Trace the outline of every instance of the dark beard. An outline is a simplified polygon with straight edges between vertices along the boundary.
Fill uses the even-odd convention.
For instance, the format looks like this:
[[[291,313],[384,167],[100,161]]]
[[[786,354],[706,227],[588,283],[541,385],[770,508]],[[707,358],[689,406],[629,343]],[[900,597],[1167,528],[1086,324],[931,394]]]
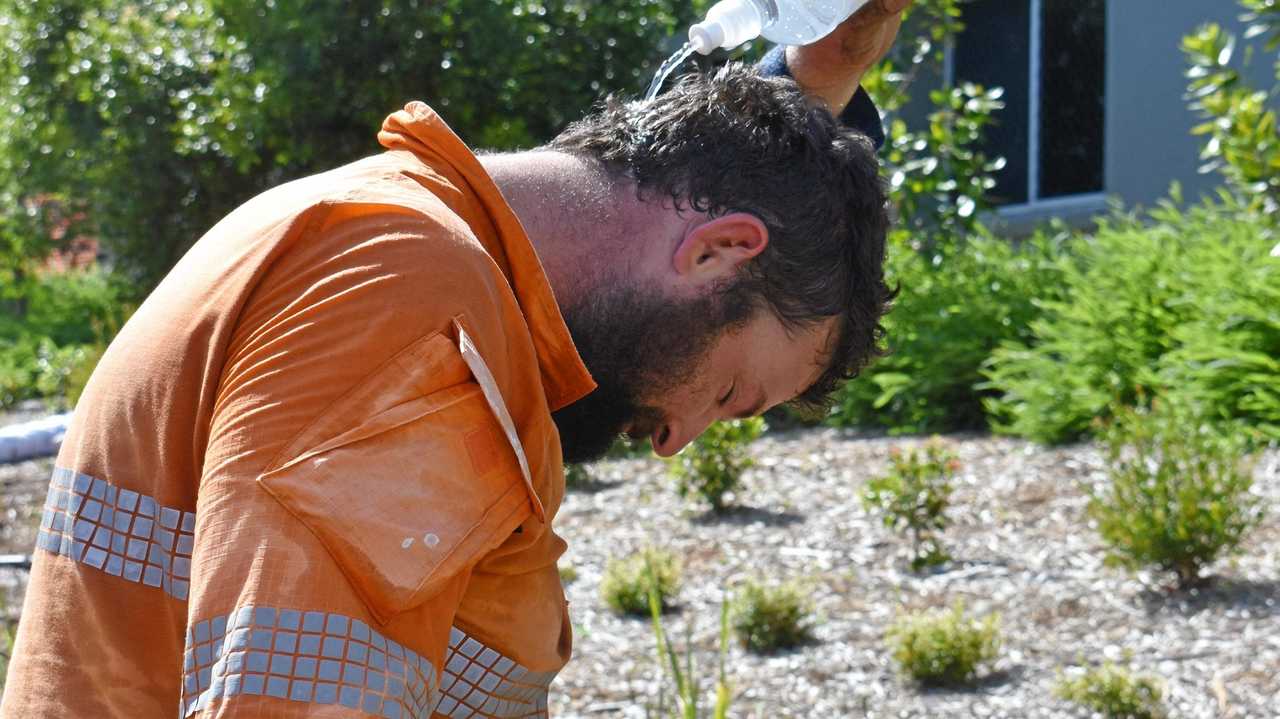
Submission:
[[[552,413],[558,428],[565,462],[578,463],[601,458],[630,423],[634,435],[648,434],[666,419],[660,410],[643,404],[643,398],[657,396],[683,384],[731,321],[746,313],[735,307],[726,312],[725,301],[732,293],[717,292],[691,300],[679,301],[624,286],[616,286],[564,311],[565,320],[582,360],[599,387],[580,400]]]

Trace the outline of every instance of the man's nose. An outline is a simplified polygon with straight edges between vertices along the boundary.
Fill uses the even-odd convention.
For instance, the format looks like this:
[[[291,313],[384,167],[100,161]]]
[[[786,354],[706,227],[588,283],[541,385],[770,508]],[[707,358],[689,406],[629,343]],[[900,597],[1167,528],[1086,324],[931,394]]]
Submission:
[[[710,426],[712,420],[700,419],[691,421],[673,420],[665,423],[652,433],[651,440],[654,452],[661,457],[670,457],[676,454]]]

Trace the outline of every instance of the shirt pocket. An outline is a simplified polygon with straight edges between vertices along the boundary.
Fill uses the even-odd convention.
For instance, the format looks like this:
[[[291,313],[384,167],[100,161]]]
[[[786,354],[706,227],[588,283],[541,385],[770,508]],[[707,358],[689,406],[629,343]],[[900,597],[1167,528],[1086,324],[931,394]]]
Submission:
[[[455,323],[456,339],[443,331],[413,343],[331,407],[281,453],[284,459],[258,477],[259,484],[317,537],[374,616],[381,623],[430,599],[505,539],[533,511],[522,468],[490,401],[459,350],[466,333]]]

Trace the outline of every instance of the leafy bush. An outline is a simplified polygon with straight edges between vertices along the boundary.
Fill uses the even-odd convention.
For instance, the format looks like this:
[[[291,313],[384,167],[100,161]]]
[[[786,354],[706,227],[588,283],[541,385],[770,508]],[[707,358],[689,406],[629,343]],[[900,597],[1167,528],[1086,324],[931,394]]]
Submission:
[[[1242,55],[1247,66],[1254,47],[1238,53],[1243,43],[1216,23],[1207,23],[1183,40],[1183,50],[1190,64],[1188,94],[1191,109],[1206,121],[1192,131],[1207,138],[1202,154],[1205,163],[1201,171],[1219,171],[1242,200],[1272,216],[1280,212],[1280,136],[1277,132],[1277,118],[1273,101],[1274,94],[1245,84],[1237,59]],[[1265,51],[1270,55],[1280,44],[1280,5],[1273,0],[1242,0],[1240,4],[1248,11],[1243,19],[1250,24],[1244,38],[1267,36]],[[1280,59],[1275,62],[1276,79],[1280,82]]]
[[[911,567],[917,571],[946,561],[951,557],[943,550],[935,533],[944,530],[948,522],[945,514],[952,489],[951,480],[959,467],[958,458],[936,437],[922,451],[913,449],[903,453],[895,448],[891,454],[891,467],[888,473],[869,481],[863,495],[863,503],[869,510],[882,514],[884,525],[896,531],[910,533],[913,553]]]
[[[1244,233],[1263,229],[1257,221],[1242,217],[1226,242],[1200,242],[1189,250],[1187,276],[1192,289],[1181,301],[1193,309],[1184,320],[1173,328],[1171,336],[1175,348],[1163,356],[1158,364],[1159,382],[1164,392],[1204,408],[1214,420],[1240,425],[1263,440],[1280,441],[1280,257],[1268,256],[1267,245],[1275,238],[1251,237]]]
[[[1236,549],[1248,531],[1260,522],[1262,511],[1258,499],[1250,494],[1253,467],[1244,454],[1245,440],[1238,434],[1224,435],[1188,408],[1172,402],[1156,402],[1153,409],[1123,411],[1103,431],[1109,465],[1110,482],[1092,493],[1088,510],[1105,542],[1110,545],[1109,562],[1130,567],[1149,565],[1175,573],[1179,587],[1191,586],[1200,581],[1203,568]]]
[[[127,318],[129,307],[121,301],[121,291],[117,282],[101,269],[57,274],[43,273],[23,277],[21,281],[0,287],[0,364],[0,409],[27,399],[44,398],[56,406],[73,406],[107,344]]]
[[[1055,694],[1062,699],[1078,704],[1108,719],[1163,719],[1166,715],[1162,702],[1162,691],[1158,681],[1149,677],[1136,677],[1126,670],[1107,661],[1102,667],[1091,669],[1074,678],[1061,677],[1055,687]]]
[[[1017,247],[982,230],[965,241],[940,241],[931,249],[906,245],[905,235],[896,234],[887,263],[888,282],[902,287],[893,309],[884,320],[890,352],[842,388],[828,422],[837,426],[888,428],[891,433],[924,433],[986,428],[983,398],[993,395],[993,390],[984,387],[983,365],[1000,343],[1031,339],[1030,324],[1040,313],[1037,301],[1055,297],[1061,282],[1057,257],[1062,237],[1040,234]]]
[[[753,652],[764,653],[800,646],[812,640],[812,609],[804,591],[796,585],[769,586],[756,582],[747,582],[739,591],[734,603],[732,624],[735,632],[745,648]]]
[[[708,502],[715,513],[725,510],[725,497],[739,486],[743,472],[753,464],[746,452],[746,446],[759,437],[766,427],[760,418],[716,422],[668,462],[670,470],[676,480],[678,494],[684,498],[696,494]]]
[[[944,237],[964,237],[978,230],[978,216],[992,207],[986,195],[995,185],[994,173],[1005,167],[1004,158],[989,159],[976,149],[983,139],[984,129],[995,121],[994,113],[1003,108],[1003,89],[966,83],[960,86],[931,91],[929,98],[934,108],[925,131],[911,131],[901,119],[894,120],[888,129],[886,160],[889,164],[891,195],[907,230],[917,235],[924,233]]]
[[[980,665],[995,658],[1000,646],[998,617],[992,614],[980,622],[966,616],[963,606],[957,603],[952,609],[922,613],[901,618],[888,630],[887,639],[894,659],[905,674],[922,684],[936,686],[952,686],[965,684],[974,680]]]
[[[1031,340],[1009,340],[995,350],[984,371],[997,395],[983,400],[996,430],[1047,442],[1064,442],[1086,434],[1095,418],[1110,416],[1116,408],[1136,406],[1142,386],[1176,393],[1183,388],[1163,382],[1160,369],[1184,355],[1170,354],[1191,341],[1200,381],[1195,391],[1207,391],[1228,405],[1204,407],[1209,414],[1243,418],[1274,417],[1275,388],[1280,379],[1276,364],[1256,355],[1274,343],[1278,318],[1260,295],[1255,301],[1248,293],[1276,278],[1275,260],[1266,257],[1270,244],[1267,220],[1228,201],[1180,210],[1176,191],[1173,200],[1150,214],[1150,227],[1137,216],[1118,215],[1102,222],[1096,235],[1075,241],[1060,260],[1062,294],[1037,301],[1042,314],[1030,323]],[[1231,307],[1253,314],[1238,317],[1210,304],[1231,295],[1246,295]],[[1248,282],[1236,293],[1227,288],[1234,276]],[[1222,331],[1235,336],[1218,351]],[[1178,370],[1168,370],[1164,377],[1178,376]]]
[[[649,598],[651,584],[655,588],[661,609],[666,610],[670,607],[679,587],[680,567],[678,560],[670,553],[650,548],[622,560],[612,559],[607,564],[601,587],[602,595],[607,605],[620,614],[635,616],[646,616],[650,613]]]

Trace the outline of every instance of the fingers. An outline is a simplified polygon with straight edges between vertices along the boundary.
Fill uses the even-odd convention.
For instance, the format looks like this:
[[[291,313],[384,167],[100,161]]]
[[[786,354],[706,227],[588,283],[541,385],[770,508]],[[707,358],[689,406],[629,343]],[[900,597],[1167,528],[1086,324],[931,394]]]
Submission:
[[[871,0],[851,16],[844,24],[849,25],[862,25],[882,23],[900,16],[902,12],[912,4],[914,0]]]
[[[913,0],[875,0],[871,4],[877,6],[880,11],[887,14],[895,14],[900,13],[912,4]]]

